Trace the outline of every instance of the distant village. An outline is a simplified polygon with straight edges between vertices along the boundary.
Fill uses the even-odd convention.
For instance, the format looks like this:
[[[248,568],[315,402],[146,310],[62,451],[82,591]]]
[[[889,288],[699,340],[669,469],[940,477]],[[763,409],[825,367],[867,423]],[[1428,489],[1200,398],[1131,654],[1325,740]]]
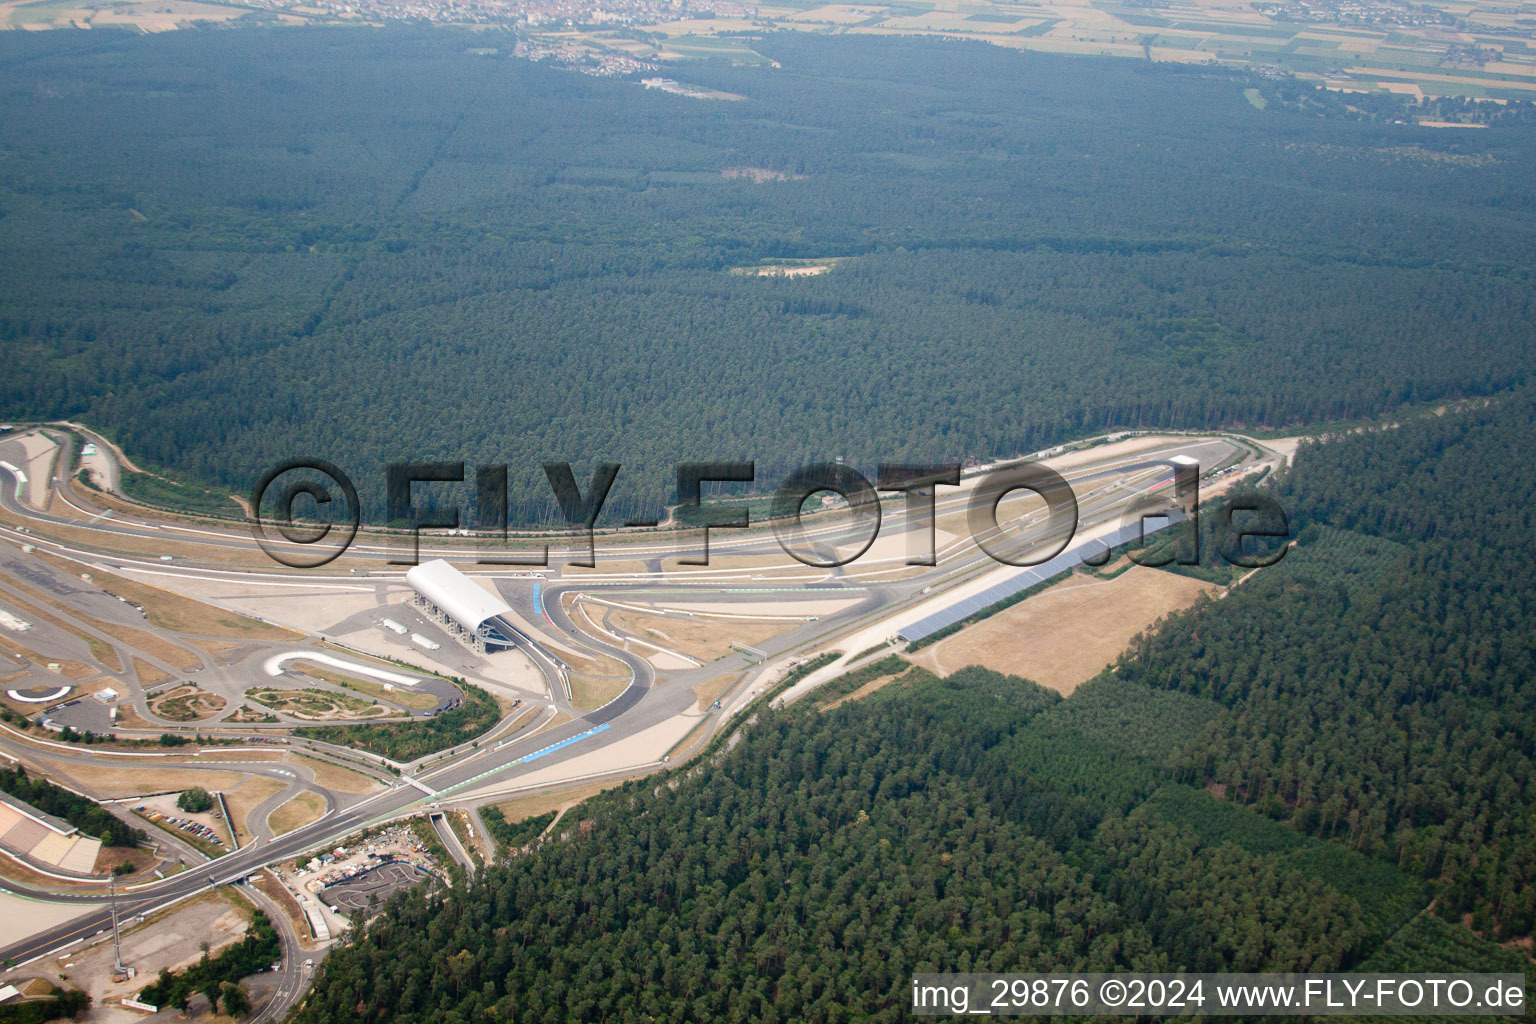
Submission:
[[[297,7],[307,13],[320,12],[333,17],[376,20],[403,20],[444,24],[486,24],[548,29],[572,27],[648,25],[690,16],[744,16],[748,9],[741,4],[712,0],[570,0],[251,0],[251,5],[280,13]]]
[[[1253,4],[1254,8],[1271,19],[1289,24],[1310,24],[1319,23],[1369,27],[1414,27],[1423,28],[1436,26],[1453,27],[1457,21],[1453,15],[1426,5],[1382,2],[1378,0],[1272,0]]]
[[[564,41],[521,40],[513,50],[512,56],[537,61],[549,61],[563,67],[599,77],[612,77],[657,70],[657,65],[623,52],[610,50],[595,50],[573,45]]]

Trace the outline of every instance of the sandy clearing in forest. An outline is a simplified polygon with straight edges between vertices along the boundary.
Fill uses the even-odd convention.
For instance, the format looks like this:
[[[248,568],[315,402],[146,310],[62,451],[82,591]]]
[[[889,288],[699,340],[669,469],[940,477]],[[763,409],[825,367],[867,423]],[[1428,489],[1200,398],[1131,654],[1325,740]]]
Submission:
[[[1112,663],[1137,635],[1166,615],[1192,605],[1201,594],[1214,594],[1220,587],[1155,569],[1136,565],[1111,581],[1076,574],[1055,586],[912,655],[910,660],[944,677],[968,665],[978,665],[1029,679],[1065,695]]]
[[[1265,439],[1257,443],[1278,453],[1288,459],[1293,459],[1299,446],[1312,438],[1300,436],[1281,438]]]
[[[757,277],[775,277],[794,278],[816,276],[826,273],[832,269],[831,264],[813,264],[797,266],[771,266],[754,268]]]
[[[777,700],[785,703],[793,701],[824,683],[845,673],[850,659],[866,649],[891,643],[902,627],[915,622],[999,584],[1010,580],[1025,570],[1009,566],[1000,566],[994,570],[982,573],[942,593],[928,597],[898,616],[887,616],[842,637],[821,650],[842,652],[837,659],[811,672],[788,689]],[[788,669],[789,661],[782,661],[772,666],[760,679],[759,685],[734,698],[730,711],[734,711],[764,687],[782,676]],[[1086,543],[1109,536],[1118,526],[1113,522],[1106,522],[1079,532],[1076,541]]]

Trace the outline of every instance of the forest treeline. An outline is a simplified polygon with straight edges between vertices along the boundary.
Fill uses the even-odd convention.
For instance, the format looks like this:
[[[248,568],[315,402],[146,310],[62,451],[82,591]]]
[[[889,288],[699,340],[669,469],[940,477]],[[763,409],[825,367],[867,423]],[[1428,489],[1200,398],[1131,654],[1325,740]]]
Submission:
[[[1240,713],[1219,717],[1179,759],[1179,778],[1226,787],[1229,795],[1301,830],[1373,854],[1433,884],[1437,912],[1502,940],[1529,936],[1536,925],[1536,540],[1531,508],[1536,499],[1536,405],[1527,391],[1472,412],[1405,422],[1399,428],[1303,447],[1294,470],[1279,475],[1274,492],[1298,533],[1298,551],[1212,609],[1196,609],[1144,640],[1119,667],[1120,679],[1209,699]]]
[[[1408,404],[1506,389],[1530,375],[1536,131],[1519,121],[1465,133],[1252,108],[1237,81],[1135,64],[928,40],[771,36],[761,44],[782,68],[691,63],[679,75],[744,99],[705,102],[505,58],[466,53],[497,44],[497,34],[401,29],[169,33],[151,37],[8,34],[0,39],[8,143],[0,187],[0,342],[6,349],[0,416],[79,418],[107,432],[138,460],[208,486],[220,503],[287,457],[325,457],[353,475],[370,521],[384,520],[384,465],[433,459],[508,466],[513,521],[548,521],[559,514],[540,464],[569,459],[583,483],[599,461],[623,463],[603,523],[656,515],[673,497],[676,462],[755,458],[763,488],[805,462],[843,456],[855,464],[1013,455],[1112,426],[1261,427],[1370,416]],[[756,277],[764,260],[838,261],[820,277]],[[423,487],[420,503],[473,505],[469,483]],[[782,173],[782,181],[724,175],[741,166]],[[174,490],[148,477],[155,498],[178,500]]]
[[[329,957],[298,1023],[511,1020],[905,1020],[913,972],[1117,969],[1215,971],[1524,971],[1528,956],[1507,941],[1530,933],[1532,777],[1532,501],[1536,496],[1535,400],[1526,392],[1471,410],[1310,445],[1272,487],[1297,529],[1298,546],[1229,594],[1169,619],[1107,671],[1065,699],[1018,678],[970,667],[941,680],[918,668],[858,701],[810,700],[762,714],[705,765],[676,776],[634,781],[570,810],[541,845],[485,872],[465,889],[393,896],[379,919]]]

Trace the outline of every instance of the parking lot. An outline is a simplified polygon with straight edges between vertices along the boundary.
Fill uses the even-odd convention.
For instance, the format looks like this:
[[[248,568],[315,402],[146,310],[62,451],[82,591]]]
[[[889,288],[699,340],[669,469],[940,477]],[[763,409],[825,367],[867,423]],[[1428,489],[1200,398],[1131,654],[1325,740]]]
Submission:
[[[217,847],[229,849],[229,840],[222,821],[213,810],[201,813],[192,813],[180,809],[175,802],[180,793],[167,793],[145,798],[142,802],[133,804],[132,809],[148,821],[165,829],[178,830]]]

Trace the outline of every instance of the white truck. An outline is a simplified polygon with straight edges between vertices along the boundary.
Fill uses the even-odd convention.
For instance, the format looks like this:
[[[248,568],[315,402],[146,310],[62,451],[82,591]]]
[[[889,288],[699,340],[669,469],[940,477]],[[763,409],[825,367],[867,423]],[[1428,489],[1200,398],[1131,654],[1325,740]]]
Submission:
[[[422,647],[429,650],[439,650],[442,645],[418,633],[412,633],[410,638],[413,642]]]
[[[399,635],[403,635],[407,633],[407,628],[393,619],[384,618],[381,623],[383,627]]]

